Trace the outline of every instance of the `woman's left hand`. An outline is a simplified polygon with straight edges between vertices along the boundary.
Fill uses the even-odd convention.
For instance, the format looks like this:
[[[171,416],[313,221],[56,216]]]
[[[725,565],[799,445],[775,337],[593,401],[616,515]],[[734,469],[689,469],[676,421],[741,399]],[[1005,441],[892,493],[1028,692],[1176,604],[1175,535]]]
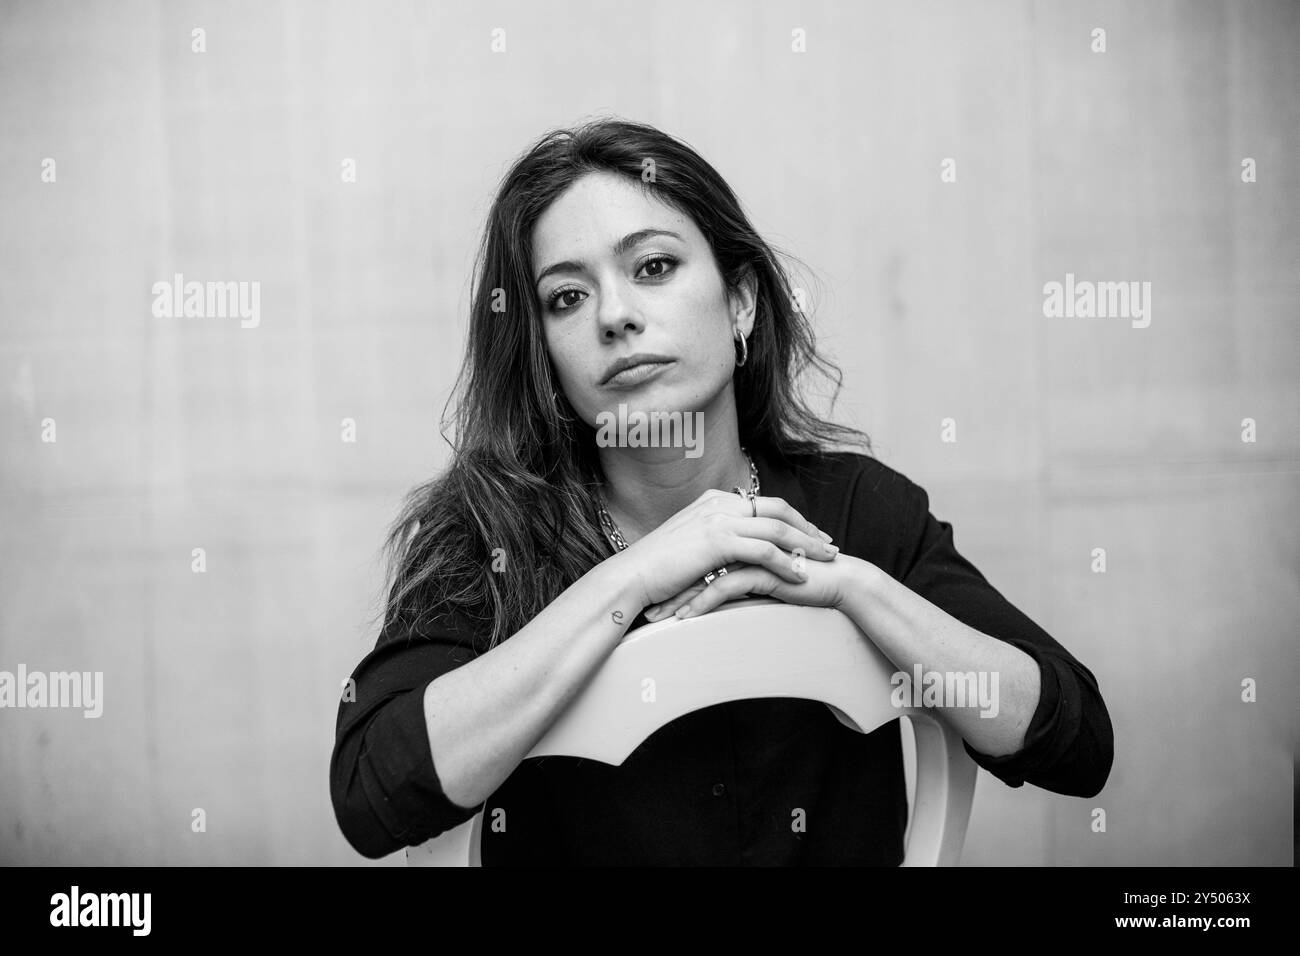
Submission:
[[[789,604],[822,607],[840,607],[855,572],[861,571],[866,562],[848,555],[839,554],[829,561],[814,561],[795,555],[790,556],[791,561],[801,561],[808,578],[800,584],[782,580],[766,568],[754,565],[740,564],[728,566],[728,573],[717,577],[706,587],[702,581],[697,582],[669,600],[653,605],[644,611],[650,623],[676,615],[680,618],[701,616],[728,601],[743,599],[747,596],[771,597]]]

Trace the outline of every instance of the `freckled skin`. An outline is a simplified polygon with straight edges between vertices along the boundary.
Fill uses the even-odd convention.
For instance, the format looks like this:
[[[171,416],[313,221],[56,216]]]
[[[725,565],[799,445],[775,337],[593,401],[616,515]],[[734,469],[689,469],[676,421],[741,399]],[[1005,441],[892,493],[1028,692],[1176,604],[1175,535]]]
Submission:
[[[540,217],[533,231],[533,276],[553,263],[568,260],[584,262],[586,269],[549,275],[536,287],[548,349],[565,395],[581,417],[594,426],[601,411],[617,412],[619,403],[627,404],[629,411],[705,411],[706,420],[733,410],[732,378],[736,360],[733,329],[739,316],[739,329],[749,336],[754,312],[741,297],[729,297],[708,242],[690,217],[644,192],[640,185],[616,174],[601,171],[585,175],[568,188]],[[676,359],[676,363],[634,390],[612,390],[599,384],[613,359],[639,352],[656,353]],[[672,230],[683,238],[654,236],[616,257],[612,247],[627,234],[649,228]],[[546,303],[554,291],[568,291],[555,312]],[[647,256],[671,255],[677,263],[646,264]]]

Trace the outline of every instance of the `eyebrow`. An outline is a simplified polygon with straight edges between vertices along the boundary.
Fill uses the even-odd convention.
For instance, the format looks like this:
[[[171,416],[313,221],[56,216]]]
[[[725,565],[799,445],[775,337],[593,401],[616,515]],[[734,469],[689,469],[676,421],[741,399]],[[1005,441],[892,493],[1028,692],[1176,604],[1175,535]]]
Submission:
[[[667,236],[682,240],[679,234],[670,230],[648,228],[629,233],[613,245],[613,251],[616,256],[621,256],[629,249],[655,236]],[[535,280],[535,284],[540,285],[543,279],[552,273],[570,271],[584,271],[585,263],[580,260],[567,260],[552,264],[540,272]]]

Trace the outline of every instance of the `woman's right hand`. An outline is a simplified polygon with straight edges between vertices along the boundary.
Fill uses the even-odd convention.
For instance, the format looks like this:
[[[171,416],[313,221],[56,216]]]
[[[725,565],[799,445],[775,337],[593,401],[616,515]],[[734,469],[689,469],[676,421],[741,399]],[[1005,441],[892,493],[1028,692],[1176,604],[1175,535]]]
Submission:
[[[702,576],[719,568],[738,564],[759,565],[791,583],[803,583],[808,575],[791,556],[799,548],[808,559],[830,561],[839,550],[830,545],[830,539],[780,497],[757,496],[757,518],[748,499],[732,493],[711,489],[652,531],[615,556],[635,578],[642,609],[675,596],[696,582],[703,586]]]

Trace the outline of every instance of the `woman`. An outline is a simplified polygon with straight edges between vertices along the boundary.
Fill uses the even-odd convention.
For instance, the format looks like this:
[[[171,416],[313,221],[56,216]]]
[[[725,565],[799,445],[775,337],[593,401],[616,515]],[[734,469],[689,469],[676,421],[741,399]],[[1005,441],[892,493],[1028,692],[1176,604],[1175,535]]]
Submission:
[[[673,615],[703,614],[746,593],[842,610],[901,671],[984,672],[999,676],[996,717],[970,707],[943,707],[975,761],[1005,782],[1089,797],[1102,789],[1112,762],[1111,723],[1092,673],[995,590],[954,548],[951,526],[932,517],[924,490],[871,457],[866,436],[821,420],[803,404],[794,382],[806,368],[827,371],[786,275],[720,175],[686,145],[649,126],[606,120],[544,136],[509,171],[491,210],[479,258],[453,460],[446,474],[412,492],[388,539],[392,578],[382,631],[339,708],[330,787],[340,829],[359,853],[374,858],[423,842],[487,809],[483,864],[899,864],[907,815],[899,722],[864,736],[839,723],[824,704],[792,699],[749,700],[710,707],[668,724],[617,767],[575,758],[523,758],[630,628]],[[610,438],[609,417],[675,413],[700,426],[690,448]],[[793,809],[804,809],[807,828],[791,827]],[[832,448],[865,444],[868,454]]]

